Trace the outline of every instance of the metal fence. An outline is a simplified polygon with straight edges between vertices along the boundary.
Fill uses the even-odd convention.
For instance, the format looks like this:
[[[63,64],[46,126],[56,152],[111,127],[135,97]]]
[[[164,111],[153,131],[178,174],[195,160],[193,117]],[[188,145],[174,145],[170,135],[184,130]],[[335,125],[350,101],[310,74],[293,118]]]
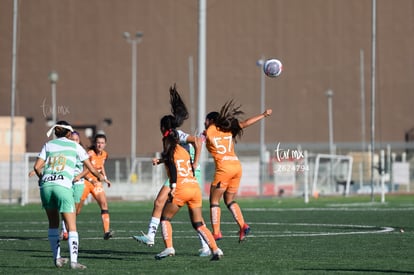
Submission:
[[[330,195],[347,195],[372,193],[409,192],[414,181],[413,148],[412,144],[387,144],[377,149],[372,159],[369,150],[360,150],[357,144],[350,146],[336,146],[335,154],[328,154],[329,150],[327,145],[303,145],[279,144],[267,145],[267,153],[265,159],[260,161],[258,145],[237,144],[238,155],[244,169],[238,196],[251,197],[272,197],[289,196],[304,197],[305,201],[319,196]],[[112,188],[106,188],[107,197],[111,200],[153,200],[167,177],[163,165],[152,166],[152,158],[138,158],[132,163],[126,158],[112,158],[107,161],[105,166],[108,177],[113,183]],[[37,153],[27,153],[23,156],[16,156],[13,165],[12,179],[9,178],[10,162],[0,162],[0,172],[3,176],[0,182],[0,203],[18,203],[23,204],[40,202],[37,177],[28,178],[28,174],[32,169]],[[209,193],[209,185],[214,175],[214,162],[210,159],[206,159],[203,163],[202,175],[204,180],[200,185],[206,198]]]

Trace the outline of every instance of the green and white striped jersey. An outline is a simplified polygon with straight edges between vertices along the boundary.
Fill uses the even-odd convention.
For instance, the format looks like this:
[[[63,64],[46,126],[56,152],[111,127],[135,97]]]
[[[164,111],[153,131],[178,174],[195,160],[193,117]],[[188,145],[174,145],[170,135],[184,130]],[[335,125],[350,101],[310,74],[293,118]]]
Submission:
[[[78,161],[82,162],[89,158],[87,153],[84,148],[77,143],[64,137],[62,138],[54,139],[44,144],[41,151],[38,156],[38,157],[46,161],[43,170],[43,175],[40,184],[41,187],[46,184],[56,184],[64,186],[68,188],[72,188],[72,183],[75,173],[76,165]]]

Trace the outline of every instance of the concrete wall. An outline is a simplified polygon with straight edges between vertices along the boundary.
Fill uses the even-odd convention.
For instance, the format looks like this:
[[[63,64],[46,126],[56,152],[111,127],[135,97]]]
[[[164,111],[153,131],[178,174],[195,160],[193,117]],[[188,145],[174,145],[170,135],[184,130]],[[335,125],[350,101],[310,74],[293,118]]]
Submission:
[[[26,151],[26,117],[14,117],[13,136],[13,143],[12,141],[14,156],[15,160],[23,160],[23,155]],[[11,140],[11,117],[0,117],[0,161],[5,161],[9,160],[10,156]]]

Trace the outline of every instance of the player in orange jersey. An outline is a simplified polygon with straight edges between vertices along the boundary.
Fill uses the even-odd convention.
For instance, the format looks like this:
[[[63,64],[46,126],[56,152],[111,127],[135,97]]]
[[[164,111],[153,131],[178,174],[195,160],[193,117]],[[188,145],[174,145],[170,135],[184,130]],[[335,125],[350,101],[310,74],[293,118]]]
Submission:
[[[202,212],[202,195],[200,187],[194,175],[194,170],[189,152],[179,144],[179,133],[174,129],[167,129],[163,135],[163,144],[162,161],[165,165],[170,182],[170,190],[169,197],[163,209],[161,217],[162,233],[164,243],[166,248],[154,257],[158,260],[166,257],[175,255],[175,250],[173,246],[171,220],[181,208],[182,206],[187,205],[193,228],[197,231],[208,245],[211,250],[213,255],[211,260],[219,260],[223,255],[223,253],[216,243],[212,234],[203,221]],[[201,142],[198,138],[196,142]]]
[[[161,118],[160,125],[161,134],[164,134],[167,130],[172,129],[177,130],[179,137],[179,144],[187,150],[190,154],[196,179],[200,184],[201,176],[200,165],[198,165],[198,161],[201,150],[202,139],[199,137],[190,135],[178,129],[188,117],[189,115],[187,108],[176,88],[176,84],[170,88],[170,102],[172,115],[166,115]],[[132,237],[136,240],[149,246],[153,246],[155,243],[155,236],[160,223],[162,211],[170,193],[170,183],[168,178],[159,191],[155,200],[151,218],[148,227],[148,233],[141,232],[141,236],[137,235]],[[204,257],[212,255],[209,247],[205,242],[202,236],[198,234],[201,245],[201,249],[199,249],[199,256]],[[157,165],[163,163],[163,159],[153,159],[153,165]],[[200,139],[197,143],[196,139]]]
[[[242,174],[242,167],[234,149],[236,138],[240,138],[243,133],[243,129],[264,118],[271,115],[272,110],[268,109],[261,114],[252,117],[243,121],[239,121],[238,117],[243,114],[239,107],[235,106],[233,101],[228,101],[221,109],[219,113],[213,112],[207,115],[205,123],[206,147],[214,159],[215,163],[215,174],[213,182],[211,183],[210,196],[210,216],[215,240],[219,240],[223,237],[220,228],[220,221],[221,217],[220,200],[222,196],[225,203],[240,228],[239,235],[239,242],[243,241],[250,232],[250,227],[245,221],[240,208],[235,199],[239,187]]]
[[[85,177],[84,185],[85,183],[84,191],[79,204],[76,210],[78,215],[80,213],[85,201],[89,194],[93,196],[97,202],[101,210],[101,218],[102,218],[104,237],[103,235],[104,240],[107,240],[113,236],[113,232],[110,228],[110,219],[107,201],[105,192],[101,182],[97,180],[90,172]],[[108,155],[105,150],[106,144],[107,139],[105,135],[101,134],[97,134],[94,139],[94,144],[88,152],[90,161],[97,171],[98,170],[101,174],[103,174],[108,187],[111,187],[111,183],[107,178],[104,165]]]

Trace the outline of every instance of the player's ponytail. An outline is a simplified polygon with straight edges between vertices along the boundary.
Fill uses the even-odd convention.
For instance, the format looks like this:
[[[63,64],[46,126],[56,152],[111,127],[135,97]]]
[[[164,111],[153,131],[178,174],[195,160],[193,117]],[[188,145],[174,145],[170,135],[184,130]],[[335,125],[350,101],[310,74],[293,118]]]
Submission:
[[[170,89],[170,98],[171,112],[173,115],[175,119],[175,125],[171,128],[176,128],[181,126],[185,120],[189,118],[189,114],[186,106],[180,96],[176,88],[176,84],[174,84]]]
[[[179,141],[179,136],[178,132],[174,129],[167,129],[163,134],[162,143],[163,141],[163,148],[162,157],[163,161],[167,164],[173,164],[174,162],[174,153],[177,145]]]
[[[239,138],[241,137],[243,133],[243,129],[240,127],[238,117],[244,114],[244,112],[240,110],[240,104],[239,106],[235,106],[234,100],[230,100],[223,105],[215,122],[216,126],[222,131],[227,132],[231,132],[233,137],[234,138],[238,137]]]

